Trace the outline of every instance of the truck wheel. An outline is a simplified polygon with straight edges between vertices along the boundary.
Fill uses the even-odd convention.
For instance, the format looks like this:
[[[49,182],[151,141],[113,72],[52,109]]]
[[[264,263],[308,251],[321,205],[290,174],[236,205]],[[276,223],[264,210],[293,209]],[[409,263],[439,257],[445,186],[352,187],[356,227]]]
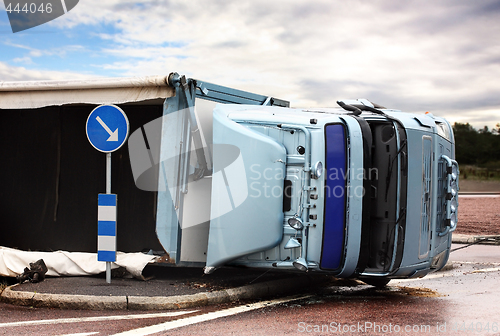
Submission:
[[[369,285],[374,286],[378,288],[382,288],[386,286],[390,281],[391,280],[387,278],[371,277],[362,277],[364,278],[360,278],[360,280]]]

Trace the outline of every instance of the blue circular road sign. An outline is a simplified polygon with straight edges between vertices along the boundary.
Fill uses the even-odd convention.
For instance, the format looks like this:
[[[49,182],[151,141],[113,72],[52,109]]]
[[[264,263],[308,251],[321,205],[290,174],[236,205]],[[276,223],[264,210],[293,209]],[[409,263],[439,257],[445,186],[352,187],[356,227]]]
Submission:
[[[107,153],[115,151],[121,147],[125,142],[128,136],[129,130],[129,124],[127,116],[122,109],[114,105],[102,105],[95,108],[88,117],[86,125],[86,131],[87,137],[92,146],[99,151]]]

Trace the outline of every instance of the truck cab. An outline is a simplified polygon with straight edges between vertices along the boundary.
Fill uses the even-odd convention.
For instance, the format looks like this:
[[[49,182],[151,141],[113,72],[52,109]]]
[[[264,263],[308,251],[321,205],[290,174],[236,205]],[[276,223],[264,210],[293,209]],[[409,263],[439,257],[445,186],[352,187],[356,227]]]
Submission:
[[[211,219],[208,248],[207,269],[225,264],[328,272],[338,277],[380,278],[384,279],[421,276],[443,267],[447,260],[451,241],[451,232],[456,228],[457,186],[457,165],[455,161],[451,127],[445,120],[431,115],[414,115],[386,109],[356,115],[341,109],[298,109],[233,105],[218,105],[214,111],[214,145],[237,145],[244,163],[241,167],[246,173],[247,199],[228,213]],[[214,165],[228,161],[227,151],[214,151]],[[220,192],[219,188],[212,196],[212,211],[217,211]],[[357,105],[375,106],[365,100],[358,100]],[[266,244],[258,246],[259,237],[265,237]],[[258,162],[252,159],[255,155],[264,158]]]

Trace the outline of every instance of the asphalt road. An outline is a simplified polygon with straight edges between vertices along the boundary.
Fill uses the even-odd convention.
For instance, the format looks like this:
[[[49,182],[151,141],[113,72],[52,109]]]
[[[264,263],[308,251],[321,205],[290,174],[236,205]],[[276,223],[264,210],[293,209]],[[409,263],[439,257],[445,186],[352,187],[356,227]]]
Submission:
[[[407,335],[429,334],[454,335],[489,335],[500,334],[500,290],[497,285],[500,279],[500,246],[474,245],[451,253],[451,264],[446,271],[437,273],[422,279],[393,281],[387,289],[380,290],[354,281],[347,281],[339,286],[322,289],[310,294],[262,302],[236,302],[231,304],[177,311],[146,312],[120,311],[82,311],[19,307],[0,303],[0,335],[116,335],[230,335],[314,335],[357,334],[361,335],[384,334]]]

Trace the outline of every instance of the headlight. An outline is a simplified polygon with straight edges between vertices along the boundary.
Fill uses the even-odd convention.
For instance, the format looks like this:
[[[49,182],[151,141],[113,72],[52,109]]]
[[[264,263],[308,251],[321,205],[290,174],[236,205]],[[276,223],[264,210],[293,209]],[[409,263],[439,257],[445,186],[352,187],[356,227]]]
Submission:
[[[315,163],[311,170],[311,178],[316,179],[317,179],[321,177],[323,172],[323,166],[321,162],[319,161]]]
[[[455,197],[451,200],[450,205],[450,210],[452,213],[456,213],[458,208],[458,201],[456,197]]]
[[[288,224],[293,228],[297,230],[301,230],[304,228],[302,220],[297,216],[295,216],[293,217],[288,219]]]
[[[457,180],[451,180],[450,183],[450,190],[453,197],[457,197],[458,191],[458,185]]]
[[[457,219],[458,217],[456,212],[452,214],[450,220],[450,227],[453,228],[457,225]]]
[[[292,262],[294,267],[301,271],[307,271],[308,269],[307,261],[303,258],[299,258]]]
[[[459,174],[458,167],[456,165],[452,165],[452,168],[451,177],[453,181],[456,181]]]
[[[458,186],[457,188],[456,184],[452,186],[452,193],[453,197],[456,197],[458,193]]]
[[[459,179],[459,172],[458,163],[454,160],[450,159],[447,155],[442,155],[441,159],[445,161],[446,167],[446,201],[445,205],[446,213],[446,217],[445,225],[449,227],[438,235],[443,236],[455,230],[457,225],[458,217],[457,210],[458,212],[458,201]]]

